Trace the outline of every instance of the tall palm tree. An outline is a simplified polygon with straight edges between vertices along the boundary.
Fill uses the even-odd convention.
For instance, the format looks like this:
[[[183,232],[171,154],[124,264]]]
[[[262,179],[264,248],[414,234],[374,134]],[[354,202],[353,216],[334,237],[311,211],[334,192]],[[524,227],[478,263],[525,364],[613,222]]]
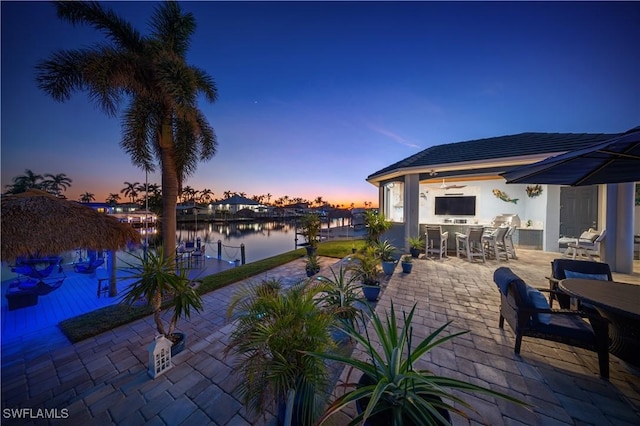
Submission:
[[[265,196],[267,200],[267,204],[270,204],[270,202],[272,195],[271,193],[267,193]]]
[[[107,115],[115,116],[124,96],[129,102],[123,113],[123,136],[120,144],[136,165],[146,171],[154,171],[155,155],[161,166],[163,204],[162,233],[167,257],[171,254],[176,244],[176,208],[178,191],[184,178],[195,171],[198,161],[211,159],[215,153],[217,144],[214,131],[197,105],[197,101],[202,97],[210,102],[215,102],[217,91],[213,79],[203,70],[186,63],[186,54],[197,23],[192,13],[183,13],[178,2],[165,2],[157,6],[150,21],[151,35],[143,36],[132,25],[98,2],[55,2],[58,17],[73,24],[88,24],[105,34],[106,42],[81,49],[59,51],[37,65],[37,81],[40,88],[58,101],[69,100],[72,92],[86,89],[90,96]]]
[[[228,190],[226,191],[224,191],[223,194],[224,198],[227,199],[231,197],[233,193],[232,191]]]
[[[84,192],[86,193],[81,194],[79,198],[79,200],[83,203],[89,203],[93,201],[95,201],[95,194],[88,192]]]
[[[141,183],[137,182],[132,183],[125,181],[124,184],[125,186],[120,192],[130,199],[131,203],[134,203],[136,198],[138,195],[138,189],[140,184]]]

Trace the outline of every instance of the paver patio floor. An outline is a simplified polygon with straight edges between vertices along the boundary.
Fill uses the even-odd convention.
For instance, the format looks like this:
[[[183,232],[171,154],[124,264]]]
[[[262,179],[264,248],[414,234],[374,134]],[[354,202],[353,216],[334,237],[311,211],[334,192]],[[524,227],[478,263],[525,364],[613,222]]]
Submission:
[[[464,395],[479,412],[471,414],[472,424],[553,424],[640,425],[640,372],[612,356],[610,381],[599,379],[596,354],[556,343],[524,338],[520,357],[513,353],[514,335],[507,325],[504,330],[498,328],[499,293],[492,280],[493,271],[499,266],[509,266],[532,286],[546,286],[550,260],[559,254],[519,250],[519,259],[507,262],[470,263],[456,258],[416,260],[412,274],[401,274],[399,266],[389,280],[376,309],[388,309],[392,300],[397,309],[409,310],[414,303],[418,304],[417,319],[423,328],[418,333],[426,334],[446,321],[453,320],[451,331],[470,330],[467,334],[427,355],[422,361],[426,367],[444,375],[468,379],[521,398],[535,405],[531,411],[483,396]],[[61,334],[41,332],[31,338],[2,343],[2,409],[24,408],[68,410],[68,419],[50,422],[81,424],[252,425],[275,424],[275,419],[245,412],[237,393],[238,378],[231,371],[232,360],[223,358],[222,353],[233,326],[225,321],[226,305],[241,282],[204,296],[205,311],[179,323],[179,328],[188,334],[187,349],[174,358],[174,368],[153,381],[147,374],[147,348],[155,332],[151,318],[143,319],[75,344],[69,344]],[[304,275],[304,263],[302,259],[267,272],[269,277],[300,277]],[[640,275],[613,275],[617,280],[640,283]],[[30,421],[3,418],[3,424],[22,424]],[[454,424],[467,424],[466,420],[454,416]],[[334,260],[324,260],[323,274]]]

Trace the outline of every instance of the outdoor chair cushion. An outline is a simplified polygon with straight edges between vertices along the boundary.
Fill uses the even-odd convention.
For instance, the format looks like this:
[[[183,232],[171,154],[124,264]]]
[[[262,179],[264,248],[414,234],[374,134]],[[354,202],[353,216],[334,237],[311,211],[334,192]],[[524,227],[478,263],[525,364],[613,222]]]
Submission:
[[[538,290],[533,287],[527,286],[527,294],[529,301],[535,308],[542,309],[551,309],[546,297]],[[543,324],[550,324],[552,319],[551,314],[545,313],[537,313],[537,321]]]
[[[583,232],[580,236],[578,240],[593,242],[600,236],[600,232],[599,232],[591,230]]]
[[[563,315],[556,315],[546,314],[550,317],[548,323],[543,323],[539,322],[536,326],[536,329],[543,334],[550,334],[558,336],[564,339],[588,340],[593,338],[593,330],[591,326],[588,322],[577,316]]]
[[[564,271],[566,278],[570,278],[587,279],[607,281],[609,280],[609,278],[607,274],[584,273],[567,270]]]

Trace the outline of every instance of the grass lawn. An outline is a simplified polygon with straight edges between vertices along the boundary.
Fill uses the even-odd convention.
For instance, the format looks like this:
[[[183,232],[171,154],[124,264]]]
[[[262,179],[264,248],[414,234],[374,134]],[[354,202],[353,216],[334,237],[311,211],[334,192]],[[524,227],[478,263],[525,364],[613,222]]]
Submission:
[[[101,333],[144,317],[153,313],[148,306],[130,306],[118,304],[103,308],[72,318],[62,321],[59,325],[64,334],[74,343],[78,342]],[[303,248],[292,251],[214,274],[203,278],[202,283],[198,288],[198,292],[202,295],[266,271],[305,256],[306,252]],[[319,243],[317,254],[321,256],[333,257],[341,259],[351,254],[353,246],[358,249],[364,246],[364,240],[347,240],[343,241],[328,241]]]

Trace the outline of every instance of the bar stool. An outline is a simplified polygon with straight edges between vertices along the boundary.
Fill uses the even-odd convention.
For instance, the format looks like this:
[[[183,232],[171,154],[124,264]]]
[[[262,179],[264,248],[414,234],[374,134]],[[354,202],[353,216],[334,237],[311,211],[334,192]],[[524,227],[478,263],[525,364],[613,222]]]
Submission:
[[[469,226],[466,233],[456,233],[456,253],[457,257],[466,256],[468,261],[472,262],[474,257],[481,257],[484,263],[486,261],[486,257],[483,242],[484,227],[480,226]]]

